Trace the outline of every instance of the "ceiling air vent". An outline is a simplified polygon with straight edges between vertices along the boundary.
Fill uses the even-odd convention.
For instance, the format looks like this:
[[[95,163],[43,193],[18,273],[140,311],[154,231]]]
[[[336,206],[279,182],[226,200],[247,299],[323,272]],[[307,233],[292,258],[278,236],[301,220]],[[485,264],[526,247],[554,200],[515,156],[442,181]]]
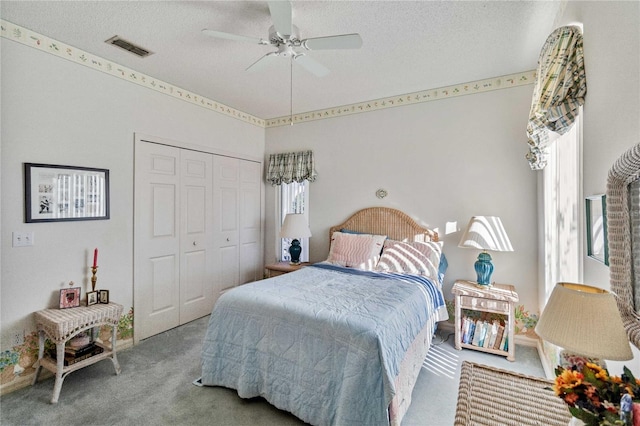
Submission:
[[[140,57],[145,57],[154,53],[123,39],[116,35],[105,41],[108,44],[114,45],[118,47],[136,55]]]

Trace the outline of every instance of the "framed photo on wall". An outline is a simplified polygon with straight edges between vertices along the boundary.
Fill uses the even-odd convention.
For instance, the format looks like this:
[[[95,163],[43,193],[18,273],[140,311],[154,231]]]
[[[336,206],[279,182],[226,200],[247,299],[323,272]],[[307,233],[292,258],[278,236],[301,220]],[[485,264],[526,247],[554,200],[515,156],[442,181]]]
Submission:
[[[25,199],[25,223],[40,222],[71,221],[86,220],[100,220],[109,219],[109,170],[83,167],[28,163],[24,163]]]
[[[587,255],[592,258],[601,262],[608,266],[609,264],[606,213],[606,197],[603,193],[602,195],[592,196],[586,198],[586,215],[587,237]]]
[[[81,291],[80,287],[71,288],[61,289],[60,292],[59,306],[61,310],[62,309],[71,308],[80,306]]]

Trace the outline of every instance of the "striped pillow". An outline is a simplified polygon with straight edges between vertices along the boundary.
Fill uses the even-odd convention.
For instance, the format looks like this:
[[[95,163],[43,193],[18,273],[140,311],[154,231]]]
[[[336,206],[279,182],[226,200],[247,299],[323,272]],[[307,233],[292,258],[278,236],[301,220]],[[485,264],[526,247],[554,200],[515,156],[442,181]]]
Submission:
[[[340,266],[349,267],[366,270],[373,270],[379,260],[381,252],[386,236],[363,234],[350,234],[339,232],[334,232],[331,239],[331,245],[329,255],[327,261]]]
[[[382,255],[376,267],[376,271],[392,272],[425,275],[425,277],[432,278],[434,282],[439,282],[439,266],[442,253],[443,242],[403,242],[391,240],[385,241]]]

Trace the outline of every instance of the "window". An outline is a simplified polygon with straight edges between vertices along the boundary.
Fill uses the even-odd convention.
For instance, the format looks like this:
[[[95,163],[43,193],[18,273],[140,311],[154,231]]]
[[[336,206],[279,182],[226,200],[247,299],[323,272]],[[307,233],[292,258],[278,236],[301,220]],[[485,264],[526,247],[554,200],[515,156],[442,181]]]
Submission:
[[[582,242],[581,211],[583,204],[581,200],[581,148],[581,123],[582,115],[581,109],[572,128],[563,135],[558,137],[548,148],[548,162],[543,171],[543,189],[544,251],[545,279],[543,303],[544,305],[556,283],[562,281],[581,282],[581,265],[582,259],[581,252]]]
[[[280,200],[276,203],[279,213],[275,215],[280,220],[277,224],[277,235],[279,236],[280,232],[280,228],[287,214],[292,213],[305,214],[308,223],[309,182],[305,179],[302,183],[294,182],[287,184],[283,183],[279,186],[280,190],[276,192]],[[277,248],[281,261],[290,261],[289,249],[292,239],[288,238],[278,238]],[[301,244],[302,250],[300,258],[301,263],[309,261],[309,238],[299,238]]]

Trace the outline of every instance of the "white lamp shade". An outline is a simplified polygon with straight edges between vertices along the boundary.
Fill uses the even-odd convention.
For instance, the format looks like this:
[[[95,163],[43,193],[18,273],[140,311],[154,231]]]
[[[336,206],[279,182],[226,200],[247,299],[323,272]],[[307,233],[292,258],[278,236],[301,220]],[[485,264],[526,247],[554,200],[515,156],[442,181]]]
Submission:
[[[502,251],[506,252],[513,251],[513,248],[502,223],[499,217],[493,216],[475,216],[471,218],[465,231],[460,240],[459,247],[495,251]]]
[[[541,338],[566,350],[583,356],[616,361],[632,360],[633,356],[629,343],[614,297],[610,292],[599,288],[581,284],[565,283],[561,282],[556,285],[537,324],[535,331]]]
[[[285,218],[284,222],[281,228],[280,235],[281,238],[293,238],[295,239],[309,237],[312,235],[306,220],[304,214],[287,214]]]

